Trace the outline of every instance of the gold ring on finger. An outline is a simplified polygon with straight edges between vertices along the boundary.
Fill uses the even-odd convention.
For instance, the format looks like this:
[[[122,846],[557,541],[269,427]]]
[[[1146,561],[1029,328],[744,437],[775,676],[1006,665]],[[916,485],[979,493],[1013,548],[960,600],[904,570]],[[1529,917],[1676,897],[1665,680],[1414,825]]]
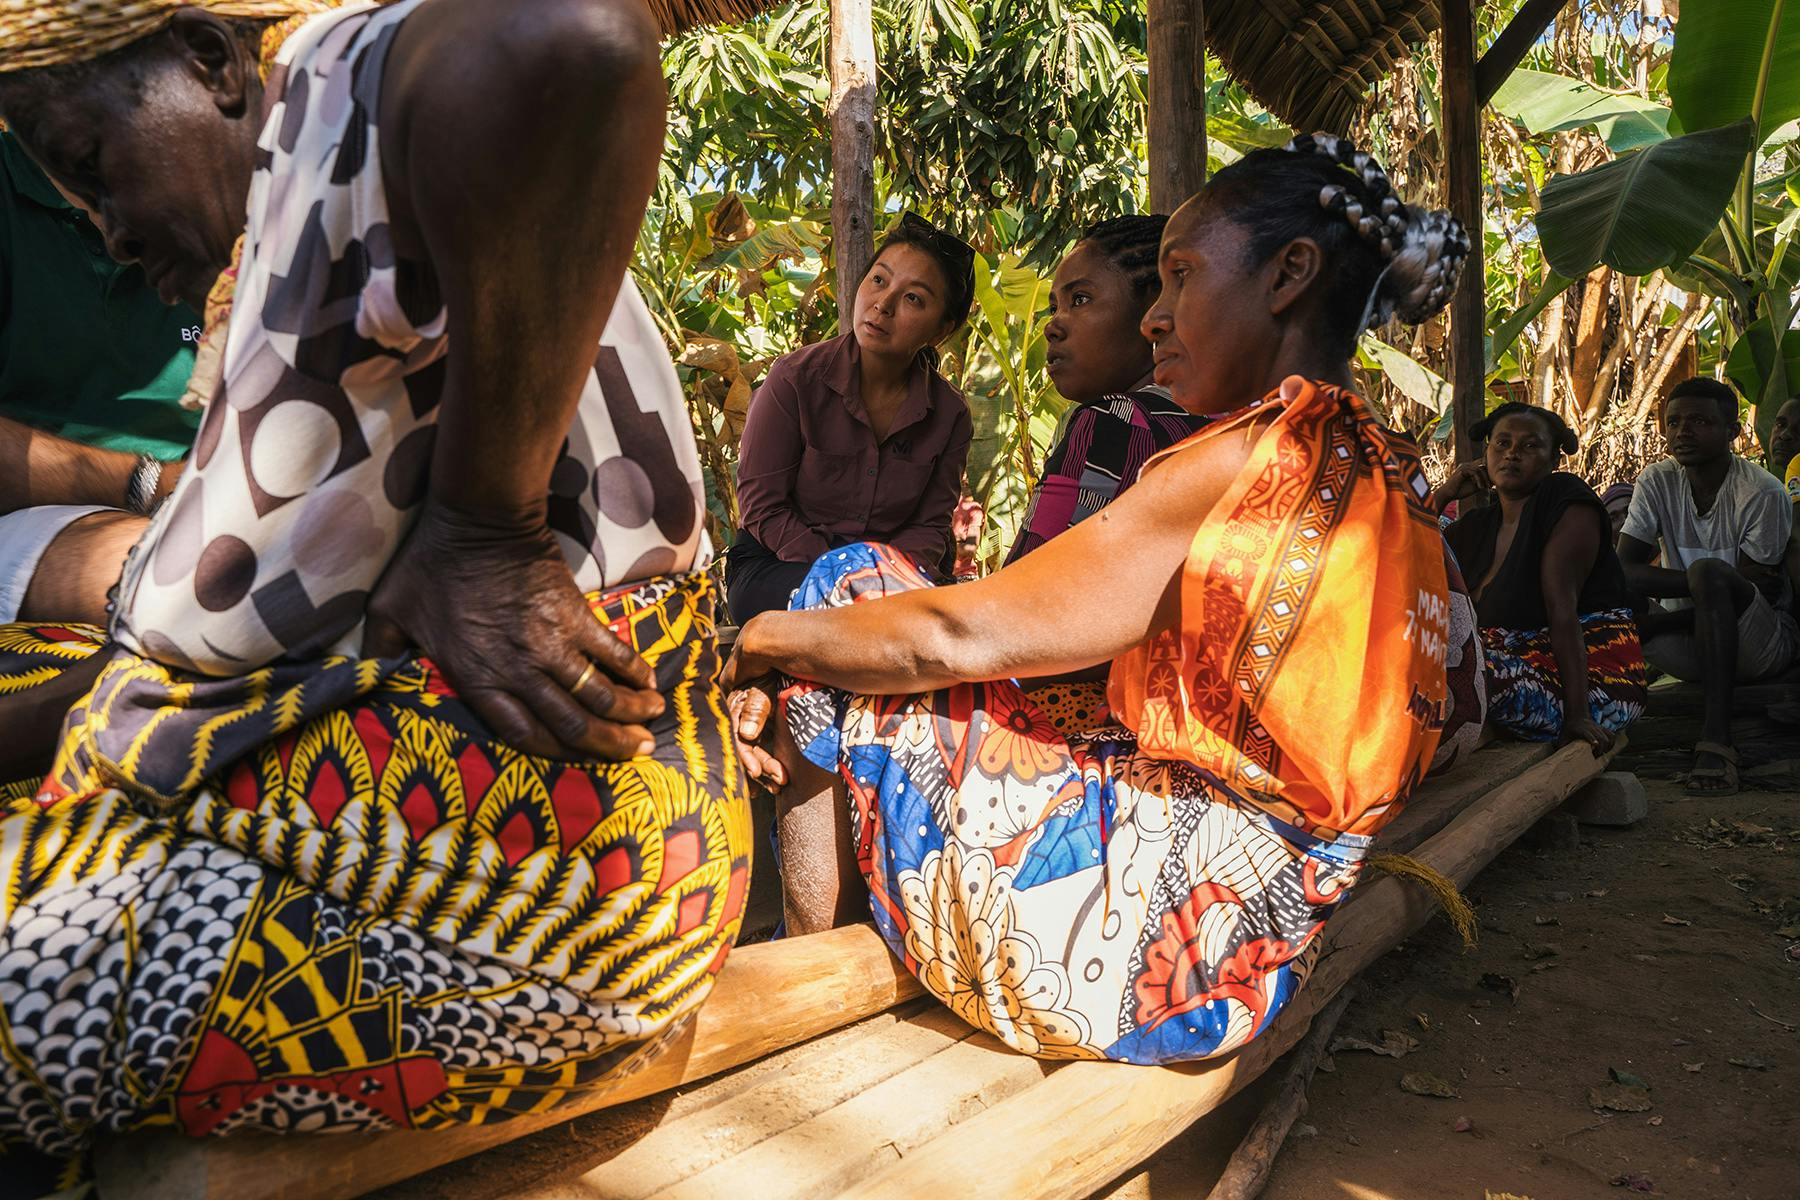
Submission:
[[[572,695],[578,696],[591,677],[595,674],[596,668],[593,663],[589,662],[577,679],[571,690]]]

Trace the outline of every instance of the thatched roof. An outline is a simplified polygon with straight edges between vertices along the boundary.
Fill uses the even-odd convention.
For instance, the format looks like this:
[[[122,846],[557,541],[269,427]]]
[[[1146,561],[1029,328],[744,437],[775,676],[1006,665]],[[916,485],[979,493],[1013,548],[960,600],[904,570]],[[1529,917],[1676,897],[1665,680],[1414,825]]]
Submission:
[[[1381,78],[1407,50],[1439,27],[1438,6],[1433,0],[1205,0],[1205,32],[1209,48],[1262,105],[1298,130],[1344,132],[1369,85]]]
[[[661,26],[665,38],[705,25],[738,23],[778,6],[784,0],[645,0]]]

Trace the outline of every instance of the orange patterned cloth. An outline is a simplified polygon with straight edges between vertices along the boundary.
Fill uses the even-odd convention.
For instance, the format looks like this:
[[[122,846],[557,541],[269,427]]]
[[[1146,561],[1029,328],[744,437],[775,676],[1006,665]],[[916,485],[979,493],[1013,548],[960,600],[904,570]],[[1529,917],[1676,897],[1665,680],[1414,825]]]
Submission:
[[[1412,443],[1382,427],[1364,400],[1334,387],[1290,377],[1274,397],[1183,442],[1148,465],[1206,439],[1245,436],[1247,425],[1276,412],[1238,476],[1195,534],[1183,573],[1180,627],[1159,629],[1146,643],[1114,661],[1108,702],[1148,755],[1187,762],[1279,817],[1324,838],[1340,833],[1371,835],[1396,814],[1432,759],[1443,723],[1449,608],[1441,534],[1424,505],[1430,492]]]

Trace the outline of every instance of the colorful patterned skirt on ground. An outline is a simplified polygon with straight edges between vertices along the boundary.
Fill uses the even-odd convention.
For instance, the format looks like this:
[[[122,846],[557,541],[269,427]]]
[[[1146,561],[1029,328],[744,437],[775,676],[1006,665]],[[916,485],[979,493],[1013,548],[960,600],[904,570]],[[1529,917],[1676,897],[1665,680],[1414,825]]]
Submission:
[[[892,950],[936,997],[971,1024],[1034,1056],[1160,1063],[1224,1055],[1262,1032],[1301,984],[1316,954],[1318,928],[1354,879],[1370,838],[1346,835],[1329,842],[1309,835],[1238,797],[1192,766],[1149,758],[1126,728],[1105,724],[1065,737],[1098,697],[1091,687],[1043,691],[1048,711],[1010,682],[958,685],[926,695],[871,697],[800,683],[784,692],[785,719],[807,759],[847,781],[852,828],[877,927]],[[931,585],[902,554],[862,543],[822,556],[795,599],[794,607],[836,606]]]
[[[1489,721],[1517,739],[1552,742],[1559,736],[1563,722],[1563,692],[1548,629],[1521,631],[1485,627],[1481,632],[1486,658]],[[1644,710],[1646,698],[1646,669],[1634,616],[1628,608],[1583,615],[1580,620],[1588,655],[1590,715],[1596,724],[1615,734],[1631,724]]]
[[[652,663],[668,703],[652,758],[581,766],[528,757],[494,740],[426,660],[330,660],[227,680],[186,680],[135,656],[116,657],[72,713],[51,779],[0,820],[4,931],[0,946],[0,1195],[38,1195],[79,1178],[79,1158],[94,1134],[161,1126],[200,1136],[241,1129],[310,1132],[433,1127],[541,1111],[639,1066],[704,1000],[736,934],[748,882],[749,816],[719,688],[711,584],[695,577],[666,579],[592,599],[596,612]],[[0,630],[0,681],[42,681],[95,649],[83,630],[15,626]]]

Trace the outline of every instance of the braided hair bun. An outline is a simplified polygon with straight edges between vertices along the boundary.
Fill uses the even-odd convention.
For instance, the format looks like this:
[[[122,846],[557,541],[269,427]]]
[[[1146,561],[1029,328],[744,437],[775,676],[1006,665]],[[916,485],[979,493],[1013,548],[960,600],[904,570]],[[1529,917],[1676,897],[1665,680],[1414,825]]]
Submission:
[[[1355,233],[1378,251],[1385,265],[1368,304],[1368,325],[1385,325],[1396,317],[1409,324],[1419,324],[1443,309],[1453,295],[1472,246],[1463,224],[1448,212],[1407,205],[1397,194],[1381,165],[1349,141],[1323,132],[1294,138],[1285,149],[1290,153],[1324,158],[1341,167],[1343,179],[1326,183],[1319,192],[1320,207],[1343,218]]]

